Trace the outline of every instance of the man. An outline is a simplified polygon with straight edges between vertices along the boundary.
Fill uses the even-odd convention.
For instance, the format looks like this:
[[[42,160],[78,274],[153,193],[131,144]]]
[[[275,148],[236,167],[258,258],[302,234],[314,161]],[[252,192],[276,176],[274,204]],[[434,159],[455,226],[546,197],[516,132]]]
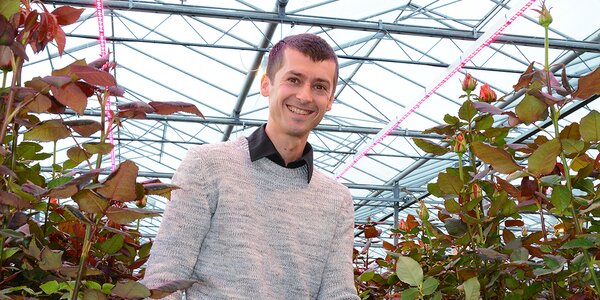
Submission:
[[[354,286],[351,260],[353,243],[353,206],[348,189],[313,168],[311,146],[307,141],[310,132],[331,108],[338,76],[338,61],[332,48],[320,37],[309,33],[287,37],[275,45],[270,52],[266,73],[261,80],[261,94],[269,99],[269,115],[267,123],[246,138],[242,137],[227,142],[200,146],[190,149],[173,178],[173,182],[182,188],[175,191],[165,211],[160,229],[153,245],[144,282],[149,288],[177,279],[192,279],[202,281],[186,291],[187,299],[358,299]],[[173,294],[169,299],[181,299],[181,294]]]

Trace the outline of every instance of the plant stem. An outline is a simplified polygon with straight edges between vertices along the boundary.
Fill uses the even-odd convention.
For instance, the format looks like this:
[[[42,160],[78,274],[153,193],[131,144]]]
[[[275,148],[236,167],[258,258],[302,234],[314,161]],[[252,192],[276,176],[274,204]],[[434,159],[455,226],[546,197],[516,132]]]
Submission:
[[[2,126],[0,129],[0,141],[4,141],[9,123],[12,121],[12,117],[10,117],[12,113],[12,107],[14,103],[15,99],[15,89],[11,88],[9,94],[8,100],[5,109],[4,118]],[[11,87],[15,87],[19,84],[20,80],[22,65],[22,58],[17,58],[13,67],[13,76],[11,82]]]
[[[5,88],[6,87],[6,83],[8,71],[7,70],[3,70],[3,77],[2,88]]]
[[[77,277],[71,300],[76,300],[80,288],[83,275],[85,271],[85,266],[92,243],[91,238],[92,225],[85,223],[86,228],[85,235],[83,243],[82,252],[80,257],[80,261],[79,266]]]
[[[575,230],[576,236],[580,236],[582,233],[582,229],[577,210],[575,207],[572,189],[571,177],[569,167],[564,153],[561,149],[560,154],[561,161],[564,170],[567,189],[568,189],[570,197],[570,204],[569,204],[575,225]],[[588,269],[592,278],[597,296],[600,296],[600,282],[596,273],[594,264],[586,248],[583,250],[584,257],[588,265]],[[552,90],[550,83],[550,78],[551,74],[549,66],[549,30],[548,26],[544,26],[545,32],[545,70],[547,73],[547,85],[548,93],[551,94]],[[553,105],[550,106],[553,125],[555,132],[555,136],[560,142],[560,133],[558,123],[560,113]]]

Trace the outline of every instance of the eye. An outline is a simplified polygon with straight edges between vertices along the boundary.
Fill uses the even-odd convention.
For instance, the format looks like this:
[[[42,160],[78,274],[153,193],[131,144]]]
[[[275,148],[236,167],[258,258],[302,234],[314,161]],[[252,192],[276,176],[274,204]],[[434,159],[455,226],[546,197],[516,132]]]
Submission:
[[[287,79],[289,82],[294,84],[299,83],[299,79],[295,77],[291,77]]]
[[[315,87],[315,89],[322,91],[327,91],[327,86],[323,84],[316,84]]]

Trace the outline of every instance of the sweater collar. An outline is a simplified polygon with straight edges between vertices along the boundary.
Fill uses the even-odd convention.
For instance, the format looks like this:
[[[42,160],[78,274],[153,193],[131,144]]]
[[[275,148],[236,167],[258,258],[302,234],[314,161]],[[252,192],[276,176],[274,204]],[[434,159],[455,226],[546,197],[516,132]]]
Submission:
[[[267,135],[265,129],[267,124],[264,124],[256,130],[249,136],[247,137],[249,149],[250,158],[252,162],[265,157],[277,164],[283,167],[290,168],[297,168],[306,165],[307,167],[307,183],[310,183],[313,171],[313,150],[311,145],[307,142],[303,151],[303,156],[299,159],[286,165],[283,159],[276,149],[273,143]]]

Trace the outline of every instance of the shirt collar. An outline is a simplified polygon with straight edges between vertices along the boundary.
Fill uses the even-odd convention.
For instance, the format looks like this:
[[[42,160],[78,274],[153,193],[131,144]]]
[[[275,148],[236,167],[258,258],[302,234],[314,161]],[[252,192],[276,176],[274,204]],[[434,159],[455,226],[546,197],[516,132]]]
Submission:
[[[311,145],[307,142],[303,151],[303,155],[297,160],[286,165],[283,159],[266,133],[265,129],[267,124],[264,124],[256,130],[249,136],[247,137],[251,162],[265,157],[279,165],[288,168],[297,168],[306,165],[307,167],[307,183],[309,183],[312,177],[313,167],[313,150]]]

